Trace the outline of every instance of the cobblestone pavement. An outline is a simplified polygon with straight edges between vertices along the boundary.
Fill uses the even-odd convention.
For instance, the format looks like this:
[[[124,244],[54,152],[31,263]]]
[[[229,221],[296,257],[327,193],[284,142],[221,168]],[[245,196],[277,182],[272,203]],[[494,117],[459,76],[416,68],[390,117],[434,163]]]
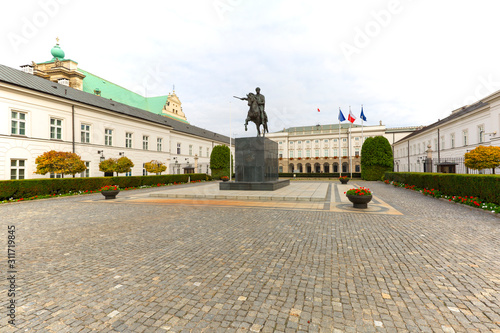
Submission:
[[[8,224],[16,226],[16,329],[7,324],[8,281],[2,277],[0,296],[1,308],[0,331],[41,332],[384,332],[500,332],[500,219],[486,212],[423,196],[418,193],[380,183],[353,182],[371,188],[377,197],[399,213],[358,213],[331,209],[332,200],[326,200],[321,209],[289,209],[277,206],[253,207],[156,202],[127,204],[134,196],[151,193],[154,189],[119,193],[122,201],[104,200],[100,194],[0,205],[1,222],[0,241],[4,254],[0,272],[5,273],[7,265],[6,250]]]

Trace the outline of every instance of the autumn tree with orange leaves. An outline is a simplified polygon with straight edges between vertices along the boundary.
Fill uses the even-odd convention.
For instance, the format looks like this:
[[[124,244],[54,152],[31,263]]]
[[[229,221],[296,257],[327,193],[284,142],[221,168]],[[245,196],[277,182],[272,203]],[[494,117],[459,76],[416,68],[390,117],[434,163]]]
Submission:
[[[74,153],[68,152],[60,152],[52,150],[41,155],[36,158],[35,162],[37,166],[35,173],[44,175],[48,173],[60,174],[64,177],[65,174],[73,175],[83,172],[86,168],[85,163],[82,161],[80,156]]]
[[[465,155],[465,161],[464,163],[466,167],[477,170],[487,169],[491,168],[493,170],[493,174],[495,174],[495,168],[500,165],[500,147],[490,146],[479,146]]]

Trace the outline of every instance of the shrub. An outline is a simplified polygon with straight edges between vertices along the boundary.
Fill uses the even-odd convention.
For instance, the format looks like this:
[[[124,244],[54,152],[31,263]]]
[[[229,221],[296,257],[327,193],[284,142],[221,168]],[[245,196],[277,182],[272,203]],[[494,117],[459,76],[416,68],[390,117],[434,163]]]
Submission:
[[[472,196],[491,203],[500,204],[500,176],[496,175],[473,175],[465,174],[431,173],[385,172],[385,178],[389,181],[394,181],[405,184],[414,185],[419,188],[433,189],[440,192],[444,195],[457,196]]]
[[[222,145],[218,145],[213,148],[210,158],[210,166],[212,173],[212,177],[219,180],[223,176],[229,176],[229,165],[230,157],[232,161],[232,156],[231,156],[229,147]]]
[[[0,181],[0,201],[12,198],[14,199],[53,194],[62,194],[70,192],[87,191],[95,191],[107,185],[116,185],[121,188],[134,187],[138,187],[144,185],[169,184],[174,183],[184,183],[188,181],[209,180],[206,174],[182,174],[178,175],[133,176],[129,177],[101,177],[69,178],[61,178],[57,179],[51,178],[37,179]]]
[[[368,137],[363,144],[361,152],[361,178],[365,180],[381,180],[386,171],[392,171],[393,167],[393,156],[391,147],[389,142],[384,136]]]

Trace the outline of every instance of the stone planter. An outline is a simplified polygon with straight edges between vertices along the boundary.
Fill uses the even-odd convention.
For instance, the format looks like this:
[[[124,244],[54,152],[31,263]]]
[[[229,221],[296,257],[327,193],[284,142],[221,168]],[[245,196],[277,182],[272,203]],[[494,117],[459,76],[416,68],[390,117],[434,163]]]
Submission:
[[[344,179],[339,179],[339,181],[343,184],[347,184],[349,180],[348,178]]]
[[[361,196],[357,195],[346,195],[350,202],[351,201],[353,203],[353,207],[356,208],[366,209],[367,208],[367,204],[372,200],[372,196],[370,195],[365,195]]]
[[[117,195],[120,191],[118,190],[110,190],[106,191],[101,191],[101,193],[105,198],[105,200],[111,199],[115,199]]]

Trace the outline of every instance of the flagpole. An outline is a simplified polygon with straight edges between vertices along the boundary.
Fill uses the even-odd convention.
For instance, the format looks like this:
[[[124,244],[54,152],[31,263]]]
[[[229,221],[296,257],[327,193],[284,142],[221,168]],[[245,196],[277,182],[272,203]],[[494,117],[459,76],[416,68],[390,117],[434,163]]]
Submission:
[[[341,149],[341,127],[340,114],[341,110],[339,106],[339,145],[338,143],[339,148],[338,152],[339,162],[339,179],[342,175],[342,169],[340,153]]]
[[[364,141],[363,126],[363,117],[361,117],[362,127],[362,137],[361,144],[362,146]],[[363,104],[361,110],[363,115],[364,115],[363,112]]]
[[[351,139],[352,125],[352,121],[351,123],[349,132],[348,143],[348,155],[349,165],[350,177],[352,180],[352,162],[350,153],[351,153],[350,149]],[[349,105],[349,112],[351,115],[351,108]]]
[[[231,129],[232,113],[231,100],[230,103],[230,115],[229,132],[230,130],[229,137],[229,150],[230,148],[229,163],[230,168],[229,172],[230,174],[229,178],[229,181],[232,181],[232,171],[231,154],[231,148],[232,138]]]

